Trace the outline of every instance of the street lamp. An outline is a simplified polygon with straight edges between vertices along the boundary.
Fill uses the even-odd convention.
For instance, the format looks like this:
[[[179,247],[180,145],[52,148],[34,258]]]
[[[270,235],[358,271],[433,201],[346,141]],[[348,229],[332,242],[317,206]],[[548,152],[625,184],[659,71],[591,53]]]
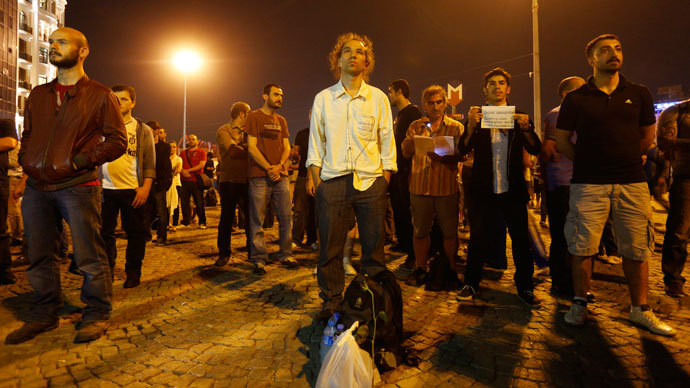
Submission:
[[[186,148],[186,119],[187,97],[187,77],[189,73],[197,70],[201,64],[201,60],[197,54],[191,51],[182,51],[177,54],[174,59],[174,63],[179,70],[183,72],[184,76],[184,97],[183,120],[183,140],[182,149]]]
[[[541,133],[541,109],[540,86],[539,50],[538,17],[538,0],[532,0],[532,15],[533,49],[533,86],[534,122],[537,133]]]

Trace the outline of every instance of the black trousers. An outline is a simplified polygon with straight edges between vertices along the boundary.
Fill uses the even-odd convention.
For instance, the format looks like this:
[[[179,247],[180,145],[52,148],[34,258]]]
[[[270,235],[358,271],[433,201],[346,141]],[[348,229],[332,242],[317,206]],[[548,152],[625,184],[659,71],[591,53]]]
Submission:
[[[235,214],[235,210],[238,205],[246,215],[249,211],[248,186],[246,183],[219,182],[219,189],[221,208],[221,213],[218,228],[217,245],[219,252],[219,256],[224,257],[230,256],[231,252],[231,232]],[[249,222],[245,222],[245,235],[247,251],[249,255],[250,230],[249,226]]]
[[[10,238],[7,225],[9,190],[9,180],[6,180],[0,183],[0,272],[8,272],[11,265]]]
[[[562,290],[568,290],[572,289],[572,280],[571,269],[567,264],[567,245],[564,233],[564,228],[569,208],[569,198],[570,186],[559,186],[553,190],[546,191],[546,203],[549,221],[549,230],[551,238],[551,244],[549,254],[549,261],[550,273],[552,280],[552,284]]]
[[[118,214],[122,216],[122,226],[127,235],[126,261],[125,268],[127,276],[140,277],[142,264],[145,254],[145,247],[146,241],[145,232],[147,227],[146,222],[146,205],[135,208],[131,205],[136,193],[134,189],[118,190],[103,189],[103,201],[101,214],[103,225],[101,235],[105,243],[106,253],[111,271],[115,266],[117,255],[115,231]]]
[[[493,216],[497,210],[501,212],[512,241],[512,252],[516,269],[514,280],[519,291],[533,289],[533,280],[534,264],[529,240],[526,201],[519,194],[509,193],[499,194],[487,194],[481,195],[473,193],[473,213],[470,219],[470,252],[488,252],[491,245],[496,243],[493,238],[494,223],[501,220]],[[478,289],[481,280],[484,261],[483,255],[469,254],[464,283]]]
[[[415,256],[412,242],[413,240],[413,228],[411,220],[409,182],[408,183],[409,172],[400,171],[391,175],[389,187],[390,199],[393,210],[395,232],[398,243],[404,247],[409,259],[413,260]]]
[[[293,199],[294,207],[292,233],[292,239],[297,244],[302,244],[302,242],[306,231],[306,244],[309,245],[317,241],[316,225],[315,206],[314,198],[307,193],[306,189],[307,177],[297,177],[294,188]]]

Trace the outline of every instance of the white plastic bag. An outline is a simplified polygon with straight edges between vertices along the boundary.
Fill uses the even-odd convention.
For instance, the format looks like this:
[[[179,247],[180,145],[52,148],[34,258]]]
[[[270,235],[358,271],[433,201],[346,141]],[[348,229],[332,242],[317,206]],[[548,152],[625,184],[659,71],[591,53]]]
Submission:
[[[380,377],[376,368],[373,369],[372,360],[368,353],[359,347],[352,333],[359,326],[357,320],[351,327],[339,336],[327,354],[322,364],[316,384],[316,388],[338,388],[342,387],[353,388],[372,388],[372,377],[375,378],[374,384],[380,382]]]

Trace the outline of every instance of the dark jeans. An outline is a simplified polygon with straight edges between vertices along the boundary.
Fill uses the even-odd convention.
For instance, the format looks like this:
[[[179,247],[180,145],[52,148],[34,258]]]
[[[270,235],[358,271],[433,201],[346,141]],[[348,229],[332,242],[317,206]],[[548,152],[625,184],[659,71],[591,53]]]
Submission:
[[[307,193],[306,189],[307,177],[297,177],[294,189],[293,197],[294,209],[293,217],[292,238],[295,243],[302,244],[305,232],[307,236],[306,244],[309,245],[317,241],[315,211],[315,203],[314,198]]]
[[[548,213],[549,225],[551,240],[549,255],[549,261],[550,273],[552,280],[552,285],[557,287],[561,290],[567,291],[572,289],[572,279],[571,270],[567,263],[567,245],[564,233],[564,228],[566,219],[569,209],[569,200],[570,186],[559,186],[553,190],[547,191],[545,199]]]
[[[413,229],[411,221],[410,203],[410,199],[408,178],[409,172],[398,172],[392,174],[389,186],[390,200],[393,211],[395,230],[397,241],[405,250],[408,255],[409,260],[413,260],[415,256],[412,243],[413,239]]]
[[[169,215],[167,207],[166,194],[166,190],[159,190],[154,183],[151,189],[149,199],[148,201],[153,208],[151,212],[153,214],[158,218],[157,227],[157,242],[163,242],[167,241],[167,230]],[[150,224],[146,226],[150,228]]]
[[[141,268],[145,253],[145,246],[146,242],[145,233],[147,227],[146,218],[146,207],[133,208],[131,204],[137,192],[133,189],[123,190],[116,190],[104,189],[102,211],[103,228],[101,234],[105,243],[106,251],[111,272],[115,266],[117,254],[115,231],[117,224],[117,217],[121,212],[122,226],[127,235],[126,261],[125,268],[127,276],[139,278],[141,274]]]
[[[681,285],[686,281],[682,274],[687,257],[687,245],[690,234],[690,178],[685,178],[675,177],[669,191],[669,198],[670,206],[667,221],[662,251],[662,270],[664,274],[664,282],[668,285]]]
[[[217,245],[220,257],[228,257],[231,253],[231,232],[236,208],[238,204],[245,214],[249,212],[248,188],[248,184],[227,182],[219,182],[219,189],[221,209],[220,219],[218,227]],[[248,223],[245,226],[245,235],[247,251],[249,255],[250,230]]]
[[[199,225],[206,225],[206,220],[203,193],[198,187],[196,181],[182,181],[182,186],[180,198],[183,218],[181,223],[184,225],[189,225],[192,221],[190,203],[190,197],[193,197],[196,208],[196,212],[199,219]]]
[[[62,298],[59,267],[57,263],[60,235],[58,224],[63,217],[70,227],[76,264],[85,275],[81,289],[81,301],[87,305],[82,311],[83,321],[108,319],[111,310],[112,290],[110,271],[101,232],[101,186],[72,187],[56,191],[42,192],[27,186],[22,200],[22,210],[25,226],[25,236],[28,240],[27,249],[27,256],[31,264],[27,271],[27,276],[36,294],[34,305],[35,321],[47,323],[57,321],[59,309],[63,302]]]
[[[9,188],[9,181],[6,176],[4,181],[0,182],[0,273],[4,272],[8,272],[11,265],[11,257],[10,246],[11,238],[8,232],[7,218],[8,214]]]
[[[502,217],[505,221],[512,241],[512,252],[516,269],[514,280],[519,291],[534,289],[532,280],[534,269],[534,264],[529,240],[526,201],[522,199],[520,194],[508,193],[479,195],[473,193],[473,204],[472,215],[470,219],[470,254],[468,254],[467,266],[465,274],[465,284],[478,289],[481,280],[484,258],[474,252],[491,252],[490,247],[496,242],[492,238],[495,227],[496,217],[493,216],[497,210],[501,212]]]
[[[324,302],[324,308],[339,308],[344,288],[343,250],[348,230],[352,225],[355,217],[358,225],[362,252],[361,256],[362,272],[373,277],[386,267],[384,252],[384,220],[386,208],[387,181],[382,177],[378,177],[370,188],[364,191],[355,190],[352,181],[354,176],[350,174],[321,182],[316,193],[316,202],[320,248],[317,278],[320,289],[320,296]]]

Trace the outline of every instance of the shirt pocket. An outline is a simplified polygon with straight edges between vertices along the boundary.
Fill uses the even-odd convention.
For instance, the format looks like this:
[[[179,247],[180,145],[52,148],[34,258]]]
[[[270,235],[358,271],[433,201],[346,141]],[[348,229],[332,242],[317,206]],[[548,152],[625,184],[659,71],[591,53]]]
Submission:
[[[357,133],[358,137],[364,140],[372,140],[375,136],[376,120],[375,116],[366,114],[361,114],[357,119],[356,123],[357,127]]]

